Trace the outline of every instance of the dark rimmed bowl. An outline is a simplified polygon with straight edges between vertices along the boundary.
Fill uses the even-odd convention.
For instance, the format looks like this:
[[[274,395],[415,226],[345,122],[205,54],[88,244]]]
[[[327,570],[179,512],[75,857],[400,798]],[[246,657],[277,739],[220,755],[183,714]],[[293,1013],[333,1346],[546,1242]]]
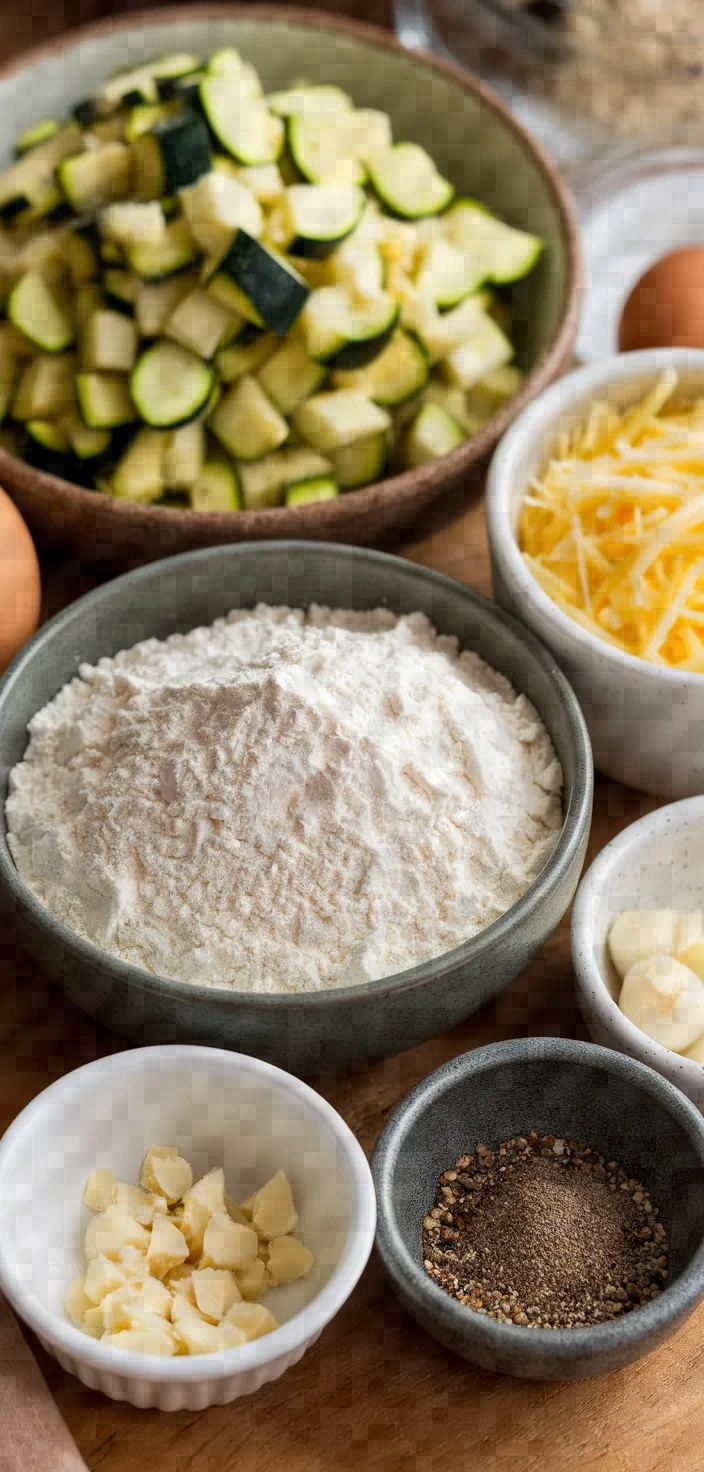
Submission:
[[[582,867],[591,817],[592,759],[585,723],[570,686],[541,645],[509,616],[471,590],[409,561],[359,549],[321,544],[268,542],[228,546],[187,554],[135,570],[79,600],[43,628],[22,652],[0,686],[0,889],[14,907],[27,949],[78,1005],[110,1027],[138,1042],[200,1042],[252,1053],[295,1072],[353,1064],[402,1050],[449,1028],[474,1011],[522,970],[553,932],[571,901]],[[303,607],[313,602],[357,610],[386,606],[398,613],[425,611],[440,632],[453,635],[513,681],[534,703],[552,738],[563,768],[565,816],[558,843],[532,887],[497,922],[450,952],[398,974],[368,984],[299,995],[260,995],[199,986],[158,977],[113,958],[72,933],[45,911],[19,877],[7,847],[3,814],[9,770],[25,752],[27,722],[76,672],[78,667],[152,636],[159,638],[211,622],[231,609],[261,602]]]
[[[390,1281],[404,1306],[433,1337],[462,1357],[490,1370],[530,1379],[553,1380],[585,1378],[614,1371],[652,1351],[679,1328],[704,1296],[704,1120],[692,1103],[661,1076],[635,1060],[592,1044],[553,1038],[530,1038],[484,1047],[454,1059],[425,1078],[397,1107],[376,1144],[372,1165],[378,1203],[377,1245]],[[444,1293],[423,1270],[422,1221],[434,1199],[439,1174],[479,1143],[492,1143],[532,1130],[575,1139],[618,1161],[649,1189],[670,1239],[670,1279],[659,1298],[611,1323],[575,1330],[538,1330],[502,1323],[467,1308]]]
[[[528,374],[520,393],[466,444],[442,459],[329,502],[301,507],[221,514],[139,505],[93,492],[44,473],[0,449],[0,482],[13,496],[33,530],[75,555],[90,559],[147,561],[198,546],[263,538],[297,537],[371,544],[412,523],[434,499],[463,485],[471,468],[486,457],[510,422],[567,364],[576,333],[580,268],[577,229],[568,194],[548,157],[490,90],[454,64],[403,50],[387,32],[334,16],[283,6],[188,4],[114,16],[67,33],[19,57],[0,70],[0,130],[9,150],[13,136],[41,116],[62,116],[120,65],[139,63],[164,52],[191,51],[203,54],[225,45],[235,45],[260,71],[267,89],[283,88],[302,77],[337,83],[352,93],[359,106],[380,108],[391,116],[395,137],[424,144],[461,193],[476,195],[510,223],[544,237],[547,246],[539,266],[513,291],[518,361]]]

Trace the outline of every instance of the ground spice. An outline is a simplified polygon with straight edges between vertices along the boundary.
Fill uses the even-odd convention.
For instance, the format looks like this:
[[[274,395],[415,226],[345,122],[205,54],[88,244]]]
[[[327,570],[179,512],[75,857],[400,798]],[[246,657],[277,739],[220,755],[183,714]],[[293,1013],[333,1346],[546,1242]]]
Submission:
[[[489,1147],[481,1144],[440,1176],[436,1201],[423,1223],[424,1269],[447,1293],[474,1310],[499,1320],[536,1328],[569,1328],[609,1322],[658,1296],[668,1278],[668,1246],[665,1231],[645,1188],[616,1162],[574,1142],[532,1132]]]

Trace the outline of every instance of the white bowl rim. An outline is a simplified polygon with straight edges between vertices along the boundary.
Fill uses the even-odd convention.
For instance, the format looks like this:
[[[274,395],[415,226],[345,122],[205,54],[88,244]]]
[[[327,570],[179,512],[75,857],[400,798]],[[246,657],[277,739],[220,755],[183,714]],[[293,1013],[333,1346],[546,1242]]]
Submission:
[[[668,366],[676,369],[686,381],[687,371],[700,370],[704,378],[704,349],[660,348],[618,354],[576,369],[557,381],[526,406],[504,435],[495,452],[488,472],[485,496],[486,516],[490,545],[507,569],[513,582],[557,630],[581,650],[609,665],[637,674],[643,680],[678,688],[704,685],[704,674],[657,665],[600,640],[561,611],[528,570],[511,527],[511,511],[517,464],[527,443],[538,428],[546,432],[562,412],[592,393],[645,376],[658,377]]]
[[[571,946],[573,966],[609,1031],[620,1036],[636,1056],[660,1073],[677,1071],[682,1082],[701,1089],[704,1079],[704,1065],[665,1047],[649,1037],[627,1018],[611,995],[593,952],[594,917],[608,888],[614,864],[629,850],[641,849],[654,843],[668,827],[672,818],[687,818],[704,824],[704,795],[695,795],[660,807],[629,825],[602,849],[582,878],[574,900],[571,924]]]
[[[7,1155],[21,1133],[35,1129],[49,1102],[58,1104],[62,1094],[75,1087],[78,1080],[97,1075],[109,1076],[117,1071],[138,1072],[148,1059],[182,1062],[187,1067],[200,1060],[217,1058],[236,1068],[258,1075],[277,1089],[300,1097],[320,1115],[342,1149],[351,1177],[352,1209],[349,1239],[329,1281],[308,1305],[271,1333],[234,1351],[162,1359],[104,1345],[40,1304],[18,1285],[0,1234],[0,1287],[18,1314],[40,1338],[103,1373],[112,1372],[119,1378],[178,1384],[206,1380],[224,1380],[304,1350],[337,1313],[353,1291],[371,1255],[376,1227],[376,1198],[370,1167],[361,1145],[340,1114],[312,1088],[288,1072],[253,1056],[198,1045],[174,1044],[124,1050],[93,1061],[72,1070],[40,1092],[11,1123],[0,1142],[0,1182]],[[315,1334],[311,1333],[310,1319],[314,1310]]]

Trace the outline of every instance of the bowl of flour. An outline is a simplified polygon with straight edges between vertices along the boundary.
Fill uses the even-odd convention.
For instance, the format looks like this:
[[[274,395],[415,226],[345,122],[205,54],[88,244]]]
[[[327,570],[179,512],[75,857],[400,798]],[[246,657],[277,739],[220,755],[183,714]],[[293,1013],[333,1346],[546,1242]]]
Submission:
[[[289,542],[218,547],[173,558],[126,575],[76,603],[38,633],[0,687],[0,886],[14,907],[29,951],[77,1004],[121,1034],[144,1041],[187,1040],[236,1047],[298,1071],[353,1064],[411,1046],[470,1015],[523,968],[560,921],[577,886],[591,811],[591,752],[577,701],[547,652],[512,619],[468,589],[401,559],[352,548]]]

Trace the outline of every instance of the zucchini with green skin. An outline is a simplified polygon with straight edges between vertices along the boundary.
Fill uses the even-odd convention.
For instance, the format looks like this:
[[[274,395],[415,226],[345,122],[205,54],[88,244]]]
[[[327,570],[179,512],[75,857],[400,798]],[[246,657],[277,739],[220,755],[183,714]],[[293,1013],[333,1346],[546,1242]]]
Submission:
[[[197,478],[191,485],[189,491],[189,502],[192,509],[199,512],[237,512],[243,508],[238,480],[233,467],[223,461],[210,460],[204,463]]]
[[[439,174],[433,161],[424,149],[415,144],[399,143],[374,154],[368,165],[371,184],[382,203],[391,213],[406,219],[415,219],[436,214],[448,207],[454,195],[454,186]]]
[[[208,289],[215,296],[257,326],[266,326],[280,337],[284,337],[300,314],[310,294],[307,285],[295,270],[281,257],[275,255],[241,228],[227,252],[208,280]]]
[[[348,372],[338,372],[334,375],[333,382],[335,388],[357,388],[382,407],[394,407],[412,398],[426,386],[431,371],[428,356],[419,340],[402,329],[397,328],[388,344],[369,366],[360,370]]]
[[[39,145],[46,142],[58,133],[61,125],[54,119],[44,119],[28,128],[16,137],[14,145],[14,155],[19,158],[32,151]]]
[[[307,351],[313,359],[339,369],[362,367],[372,361],[388,342],[396,326],[400,309],[395,299],[386,293],[366,297],[346,286],[322,287],[312,293],[301,315],[301,326]]]
[[[336,498],[339,494],[335,476],[327,473],[298,480],[288,485],[285,491],[285,503],[289,507],[318,503]]]
[[[260,333],[250,343],[243,340],[219,349],[215,358],[215,366],[219,376],[224,384],[231,384],[246,374],[254,375],[272,358],[279,346],[279,340],[272,334]]]
[[[255,379],[247,374],[236,382],[221,399],[210,419],[210,429],[224,447],[235,459],[243,461],[256,460],[275,450],[288,438],[289,428],[287,421],[280,415]]]
[[[142,429],[136,436],[114,470],[110,484],[112,495],[119,499],[125,499],[144,504],[152,503],[160,498],[166,488],[163,471],[164,435],[148,429]]]
[[[207,77],[200,85],[199,94],[202,109],[211,131],[222,147],[240,163],[250,166],[272,163],[279,159],[284,141],[284,126],[280,119],[270,113],[264,102],[252,97],[239,79],[215,75]]]
[[[106,307],[130,317],[134,316],[135,308],[142,285],[139,278],[124,270],[116,269],[105,271],[103,275],[103,287]]]
[[[167,489],[175,491],[187,490],[198,478],[201,473],[205,457],[205,429],[202,423],[195,421],[180,427],[165,437],[162,466],[164,481]]]
[[[330,185],[306,185],[292,186],[286,190],[282,203],[289,238],[286,248],[291,254],[305,258],[321,259],[331,254],[342,241],[352,234],[360,222],[365,206],[366,198],[362,190],[354,185]]]
[[[258,373],[258,381],[281,414],[288,418],[303,400],[320,390],[326,375],[325,367],[310,358],[302,342],[294,338],[288,340],[271,356]]]
[[[484,315],[468,338],[444,358],[441,364],[441,371],[447,380],[466,390],[471,388],[489,372],[509,363],[513,355],[513,345],[491,318]]]
[[[436,403],[429,402],[422,406],[408,434],[403,447],[403,463],[408,468],[415,468],[447,454],[459,447],[465,440],[466,436],[462,428],[442,406]]]
[[[154,181],[153,185],[159,198],[175,194],[181,189],[193,185],[211,170],[211,156],[208,130],[202,118],[194,112],[188,111],[178,115],[164,118],[149,131],[140,135],[132,144],[133,167],[142,171],[144,177]]]
[[[41,355],[28,363],[19,377],[11,407],[11,417],[20,422],[35,419],[49,419],[58,418],[71,413],[75,406],[75,392],[74,381],[76,362],[73,353],[55,357]]]
[[[145,104],[134,107],[130,111],[122,133],[123,141],[130,144],[145,134],[149,133],[159,124],[177,116],[179,111],[179,104],[161,102],[157,104]]]
[[[140,284],[135,306],[135,313],[138,329],[142,338],[154,338],[162,332],[165,323],[180,301],[189,294],[197,285],[197,277],[192,273],[187,271],[171,276],[165,280]]]
[[[331,459],[337,483],[342,490],[349,491],[361,488],[381,478],[384,472],[389,452],[389,434],[387,430],[381,430],[331,451]]]
[[[180,300],[163,325],[165,335],[205,359],[211,360],[219,347],[237,337],[243,327],[243,319],[209,294],[202,287],[198,287]]]
[[[307,86],[301,86],[271,94],[266,99],[270,110],[278,116],[283,118],[302,113],[312,113],[321,119],[340,112],[351,112],[355,109],[351,98],[338,87],[330,84],[318,84]]]
[[[70,472],[71,456],[69,442],[66,434],[58,423],[48,420],[35,419],[28,421],[25,427],[26,433],[26,456],[30,464],[45,473],[62,476]]]
[[[420,264],[415,277],[416,286],[423,297],[432,300],[440,310],[451,309],[479,288],[484,279],[482,272],[473,261],[469,259],[464,251],[444,240],[433,240],[422,249]]]
[[[132,272],[145,281],[158,282],[183,271],[195,262],[197,249],[187,222],[182,216],[166,223],[161,239],[155,243],[147,241],[130,245],[126,251],[127,262]]]
[[[339,110],[323,117],[312,109],[294,113],[287,120],[287,139],[289,154],[302,179],[314,185],[334,181],[358,185],[365,183],[366,167],[355,155],[355,140],[350,119],[354,114]]]
[[[76,374],[75,387],[81,416],[88,427],[95,429],[114,429],[135,421],[138,415],[130,396],[128,382],[121,375],[90,372]]]
[[[294,425],[304,440],[323,455],[377,433],[389,431],[391,423],[388,413],[357,390],[338,390],[317,395],[309,399],[301,405],[294,415]]]
[[[301,479],[328,473],[332,470],[331,461],[306,446],[279,450],[265,456],[259,460],[238,466],[244,507],[248,510],[260,510],[270,508],[282,503],[286,485]]]
[[[220,257],[228,248],[231,243],[234,231],[241,228],[251,236],[258,237],[262,232],[263,220],[261,207],[249,189],[236,178],[214,170],[202,178],[194,185],[181,192],[181,203],[195,240],[201,248],[216,257]]]
[[[22,276],[10,293],[7,305],[8,318],[29,342],[46,353],[57,354],[64,352],[75,340],[75,329],[69,313],[41,275],[31,272]]]
[[[72,452],[79,461],[93,466],[105,460],[109,453],[112,442],[112,436],[109,430],[91,429],[85,424],[78,413],[74,412],[62,419],[61,423],[67,435]]]
[[[81,366],[83,371],[129,373],[134,366],[137,356],[139,343],[136,325],[133,319],[104,307],[92,314],[81,330],[80,345]]]
[[[130,377],[130,393],[142,422],[154,428],[175,428],[197,417],[208,403],[215,385],[215,376],[211,367],[191,352],[177,344],[163,340],[147,349],[140,357]]]
[[[112,202],[127,199],[130,186],[130,154],[128,148],[123,142],[105,143],[99,148],[69,157],[58,165],[57,178],[67,200],[78,215],[92,214]]]
[[[462,250],[474,264],[478,281],[504,285],[522,279],[536,264],[543,250],[543,242],[539,237],[513,228],[498,219],[476,201],[464,199],[457,201],[448,212],[445,222],[447,238]]]

